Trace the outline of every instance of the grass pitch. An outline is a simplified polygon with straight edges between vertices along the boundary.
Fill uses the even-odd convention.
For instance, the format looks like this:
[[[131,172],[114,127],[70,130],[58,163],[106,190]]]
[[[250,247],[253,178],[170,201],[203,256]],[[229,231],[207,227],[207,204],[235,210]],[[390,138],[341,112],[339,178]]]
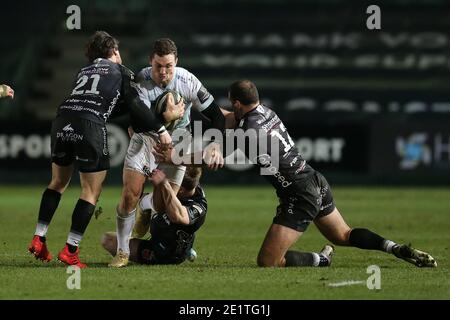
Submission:
[[[334,188],[334,198],[337,206],[350,226],[366,227],[389,239],[399,242],[412,243],[415,247],[430,252],[438,262],[437,269],[420,269],[381,252],[337,247],[331,268],[312,268],[264,269],[256,267],[256,255],[273,217],[277,200],[271,187],[227,187],[205,186],[209,204],[209,210],[205,226],[198,232],[195,247],[199,257],[194,263],[186,262],[178,266],[142,266],[133,264],[123,269],[108,269],[107,264],[111,258],[100,246],[100,238],[103,232],[115,229],[115,207],[120,195],[120,188],[105,187],[99,203],[104,212],[97,220],[93,218],[81,245],[81,258],[90,268],[81,271],[81,290],[69,290],[66,285],[69,275],[63,265],[53,261],[47,264],[37,261],[26,251],[34,231],[40,199],[45,186],[35,187],[9,186],[0,188],[0,299],[450,299],[449,255],[450,239],[450,188]],[[77,188],[69,189],[63,197],[47,235],[49,248],[55,257],[64,244],[70,225],[71,214],[79,193]],[[326,241],[312,224],[294,247],[303,251],[319,251]],[[381,290],[369,290],[365,284],[368,277],[367,268],[370,264],[381,267]],[[358,284],[333,287],[329,285],[347,281],[363,281]]]

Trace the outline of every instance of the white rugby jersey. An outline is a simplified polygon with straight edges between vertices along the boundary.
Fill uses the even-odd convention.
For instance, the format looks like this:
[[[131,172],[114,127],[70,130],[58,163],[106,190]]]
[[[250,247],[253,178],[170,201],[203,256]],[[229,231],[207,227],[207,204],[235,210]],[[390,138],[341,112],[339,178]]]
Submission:
[[[174,129],[183,128],[187,127],[190,123],[190,117],[191,107],[193,107],[200,112],[207,108],[214,99],[213,97],[206,89],[197,78],[197,77],[187,70],[180,67],[175,67],[174,76],[171,82],[164,88],[159,87],[153,80],[151,77],[151,73],[152,67],[146,67],[140,71],[136,77],[136,81],[138,84],[139,95],[142,101],[150,108],[151,106],[160,94],[169,89],[177,91],[184,98],[185,104],[185,112],[183,118],[178,123]]]

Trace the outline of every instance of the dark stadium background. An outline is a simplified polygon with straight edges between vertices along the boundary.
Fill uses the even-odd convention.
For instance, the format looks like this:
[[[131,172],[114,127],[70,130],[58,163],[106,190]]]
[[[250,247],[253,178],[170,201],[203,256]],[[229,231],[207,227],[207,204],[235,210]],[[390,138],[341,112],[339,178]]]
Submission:
[[[399,301],[394,302],[405,318],[405,312],[437,313],[434,305],[416,300],[450,299],[450,200],[450,1],[442,0],[185,0],[10,0],[0,2],[0,84],[10,84],[15,90],[15,100],[0,99],[0,301],[38,299],[34,308],[14,308],[14,314],[23,310],[34,312],[53,310],[55,301],[47,308],[42,300],[121,299],[143,299],[131,308],[117,308],[119,301],[107,302],[101,312],[137,309],[179,314],[179,306],[194,305],[203,306],[215,299],[230,300],[219,304],[271,304],[271,319],[278,319],[285,312],[328,310],[322,301],[313,306],[316,299],[347,300],[415,300],[411,306]],[[101,248],[100,239],[105,232],[116,229],[116,207],[121,195],[122,161],[128,142],[123,118],[109,125],[112,166],[97,206],[104,212],[92,219],[80,247],[80,257],[89,267],[82,271],[80,290],[68,287],[70,272],[55,260],[44,264],[30,255],[27,249],[34,231],[42,193],[50,180],[50,126],[57,107],[70,91],[77,70],[85,64],[84,44],[95,30],[105,30],[120,40],[120,49],[124,64],[136,72],[147,65],[152,42],[159,37],[172,37],[178,45],[179,65],[193,72],[223,106],[227,106],[227,86],[236,79],[249,78],[258,86],[263,102],[276,110],[284,122],[304,157],[325,175],[332,188],[334,202],[349,226],[369,229],[395,242],[409,244],[434,256],[439,267],[423,269],[376,250],[370,251],[338,246],[330,268],[258,268],[256,257],[279,204],[273,188],[254,172],[228,167],[217,172],[206,172],[202,181],[208,201],[208,216],[205,225],[197,233],[194,247],[198,255],[195,261],[172,266],[145,266],[133,264],[121,269],[110,269],[111,255]],[[55,256],[66,242],[74,205],[81,194],[75,173],[73,180],[62,198],[47,235],[47,246]],[[313,224],[292,248],[304,252],[317,252],[328,242]],[[381,9],[381,30],[366,29],[367,6],[376,3]],[[81,8],[81,30],[68,30],[66,8],[73,4]],[[367,270],[375,265],[381,269],[381,289],[371,290],[366,281],[372,276]]]
[[[0,101],[0,183],[31,183],[44,185],[49,180],[49,127],[57,106],[68,93],[76,72],[85,62],[83,47],[89,35],[96,30],[106,30],[119,39],[124,64],[136,72],[147,65],[151,43],[158,37],[171,37],[176,41],[179,51],[179,65],[188,69],[197,76],[222,105],[226,106],[227,87],[234,79],[249,78],[258,85],[263,102],[277,111],[307,160],[326,175],[333,184],[418,184],[423,185],[450,184],[450,20],[446,14],[450,8],[445,0],[408,0],[375,1],[381,8],[382,30],[366,29],[367,4],[362,1],[328,0],[295,1],[285,0],[238,1],[230,0],[151,1],[137,0],[92,0],[88,1],[27,1],[1,2],[0,83],[10,84],[17,92],[14,100],[4,99]],[[114,166],[106,182],[117,185],[121,179],[121,157],[126,149],[126,137],[119,120],[110,140]],[[258,183],[262,181],[249,172],[227,168],[217,173],[206,173],[205,183]],[[81,30],[66,30],[67,8],[71,3],[81,7]]]

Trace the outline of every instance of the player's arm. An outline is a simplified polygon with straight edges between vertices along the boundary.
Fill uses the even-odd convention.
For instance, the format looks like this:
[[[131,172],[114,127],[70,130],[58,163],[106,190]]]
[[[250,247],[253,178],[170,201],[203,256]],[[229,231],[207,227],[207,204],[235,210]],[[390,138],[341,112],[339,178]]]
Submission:
[[[218,106],[214,100],[201,112],[201,113],[210,120],[213,127],[220,130],[222,132],[224,132],[226,125],[226,121],[223,112],[222,112],[220,107]]]
[[[236,121],[234,112],[229,111],[222,108],[220,108],[221,111],[225,119],[225,128],[228,129],[234,129],[236,126]]]
[[[161,213],[162,212],[166,213],[169,219],[173,223],[178,224],[189,225],[191,221],[186,207],[182,205],[177,197],[165,175],[162,171],[156,169],[152,171],[151,180],[154,187],[153,196],[154,202],[154,206],[156,211]]]
[[[178,155],[175,147],[166,147],[159,145],[154,146],[152,153],[158,163],[167,163],[175,165],[196,166],[201,166],[206,165],[209,170],[215,171],[223,167],[224,163],[224,159],[222,154],[221,147],[218,143],[212,142],[203,150],[188,154]]]
[[[0,85],[0,98],[11,97],[9,98],[14,98],[14,90],[10,87],[8,85],[2,84],[4,85]]]
[[[133,131],[137,133],[151,131],[156,132],[161,135],[166,133],[168,134],[164,126],[150,107],[151,107],[151,103],[145,97],[140,87],[134,81],[134,76],[131,71],[122,66],[121,65],[122,77],[122,93],[125,107],[126,105],[130,116],[130,120]]]

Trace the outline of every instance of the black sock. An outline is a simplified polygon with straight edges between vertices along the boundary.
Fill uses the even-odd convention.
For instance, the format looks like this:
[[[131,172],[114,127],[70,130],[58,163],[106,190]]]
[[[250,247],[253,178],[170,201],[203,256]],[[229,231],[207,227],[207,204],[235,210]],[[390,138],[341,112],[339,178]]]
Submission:
[[[352,246],[363,249],[376,250],[385,251],[383,247],[383,242],[384,244],[385,239],[378,235],[367,229],[361,228],[356,228],[351,230],[349,237],[349,241]]]
[[[285,255],[285,259],[286,261],[285,266],[288,267],[314,266],[320,266],[318,267],[326,266],[330,266],[330,261],[325,255],[316,253],[320,257],[319,264],[315,264],[314,253],[307,252],[291,251],[287,251]]]
[[[73,212],[72,217],[71,232],[74,232],[83,235],[87,227],[94,212],[95,207],[96,206],[84,200],[79,199],[77,203]]]
[[[50,189],[47,188],[44,192],[41,199],[40,207],[39,212],[38,221],[44,223],[48,225],[51,221],[56,210],[59,204],[61,197],[61,193],[58,192],[54,190]]]

